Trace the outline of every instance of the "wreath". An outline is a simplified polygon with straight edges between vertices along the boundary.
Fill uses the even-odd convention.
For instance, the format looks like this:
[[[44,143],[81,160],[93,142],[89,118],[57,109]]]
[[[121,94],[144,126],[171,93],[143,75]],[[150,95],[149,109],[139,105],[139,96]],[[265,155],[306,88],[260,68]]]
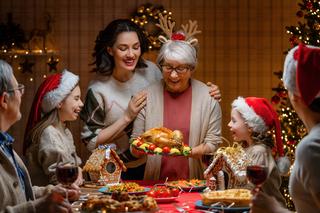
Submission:
[[[161,43],[158,38],[160,35],[164,35],[163,31],[158,27],[155,25],[160,22],[159,21],[159,17],[160,13],[163,16],[167,15],[168,19],[172,19],[171,15],[173,13],[167,10],[161,5],[153,5],[149,3],[148,3],[138,7],[137,11],[132,15],[131,20],[135,23],[140,26],[147,38],[148,42],[148,46],[149,50],[156,50],[160,49],[161,45]]]

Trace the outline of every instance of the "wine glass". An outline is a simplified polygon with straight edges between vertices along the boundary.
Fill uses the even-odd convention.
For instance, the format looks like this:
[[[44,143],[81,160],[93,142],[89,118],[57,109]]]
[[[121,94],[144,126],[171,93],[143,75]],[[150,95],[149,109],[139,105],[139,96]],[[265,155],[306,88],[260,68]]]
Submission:
[[[253,184],[254,184],[256,189],[260,190],[261,187],[266,180],[268,176],[268,157],[267,153],[264,153],[263,157],[260,162],[256,163],[249,163],[246,170],[246,175],[249,181]]]
[[[73,156],[75,159],[75,163],[71,162],[62,162],[61,156],[58,157],[56,169],[56,177],[58,182],[62,184],[65,188],[70,188],[71,184],[75,182],[77,180],[79,171],[76,159],[76,158],[73,154]],[[66,199],[68,202],[68,193],[66,189],[66,192]]]

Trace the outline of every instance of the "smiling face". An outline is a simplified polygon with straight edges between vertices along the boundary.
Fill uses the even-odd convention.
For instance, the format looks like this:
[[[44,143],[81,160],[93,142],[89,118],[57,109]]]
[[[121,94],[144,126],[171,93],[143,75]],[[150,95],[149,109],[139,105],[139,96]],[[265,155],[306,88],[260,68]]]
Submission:
[[[80,98],[81,96],[80,86],[76,86],[68,96],[60,103],[58,107],[58,111],[59,117],[62,122],[68,121],[72,121],[77,119],[81,110],[82,106],[83,108],[83,103]]]
[[[114,47],[109,47],[107,48],[108,52],[112,57],[113,55],[115,66],[115,70],[123,70],[132,71],[134,70],[141,55],[141,51],[140,44],[138,36],[136,32],[123,32],[118,35],[116,42],[113,46]]]
[[[231,130],[232,136],[234,141],[245,141],[250,142],[251,140],[251,134],[247,125],[241,115],[237,110],[233,109],[231,111],[231,121],[228,123],[228,127],[230,127],[230,132]]]
[[[189,87],[190,83],[189,83],[191,78],[192,72],[192,70],[190,66],[183,64],[173,60],[167,60],[162,64],[165,66],[162,66],[163,79],[165,83],[165,87],[167,91],[174,93],[180,93],[184,91]],[[177,70],[183,70],[184,67],[184,72],[177,72]]]

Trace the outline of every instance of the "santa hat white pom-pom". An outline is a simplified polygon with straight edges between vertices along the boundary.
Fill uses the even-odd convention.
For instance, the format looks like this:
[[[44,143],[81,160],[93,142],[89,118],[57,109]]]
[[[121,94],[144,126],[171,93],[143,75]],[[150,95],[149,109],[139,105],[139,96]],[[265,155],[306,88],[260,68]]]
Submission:
[[[279,157],[277,160],[277,165],[280,172],[281,177],[282,176],[284,176],[288,175],[288,173],[290,169],[291,163],[288,157],[286,156],[282,157]]]

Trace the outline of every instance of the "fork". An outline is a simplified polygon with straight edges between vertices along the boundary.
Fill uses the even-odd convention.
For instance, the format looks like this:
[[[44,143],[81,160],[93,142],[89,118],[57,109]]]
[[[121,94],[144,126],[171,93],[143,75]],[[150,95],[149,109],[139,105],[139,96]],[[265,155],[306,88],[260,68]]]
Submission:
[[[176,209],[178,211],[182,213],[188,213],[188,211],[183,208],[182,207],[177,205],[178,204],[173,204],[173,205]]]

